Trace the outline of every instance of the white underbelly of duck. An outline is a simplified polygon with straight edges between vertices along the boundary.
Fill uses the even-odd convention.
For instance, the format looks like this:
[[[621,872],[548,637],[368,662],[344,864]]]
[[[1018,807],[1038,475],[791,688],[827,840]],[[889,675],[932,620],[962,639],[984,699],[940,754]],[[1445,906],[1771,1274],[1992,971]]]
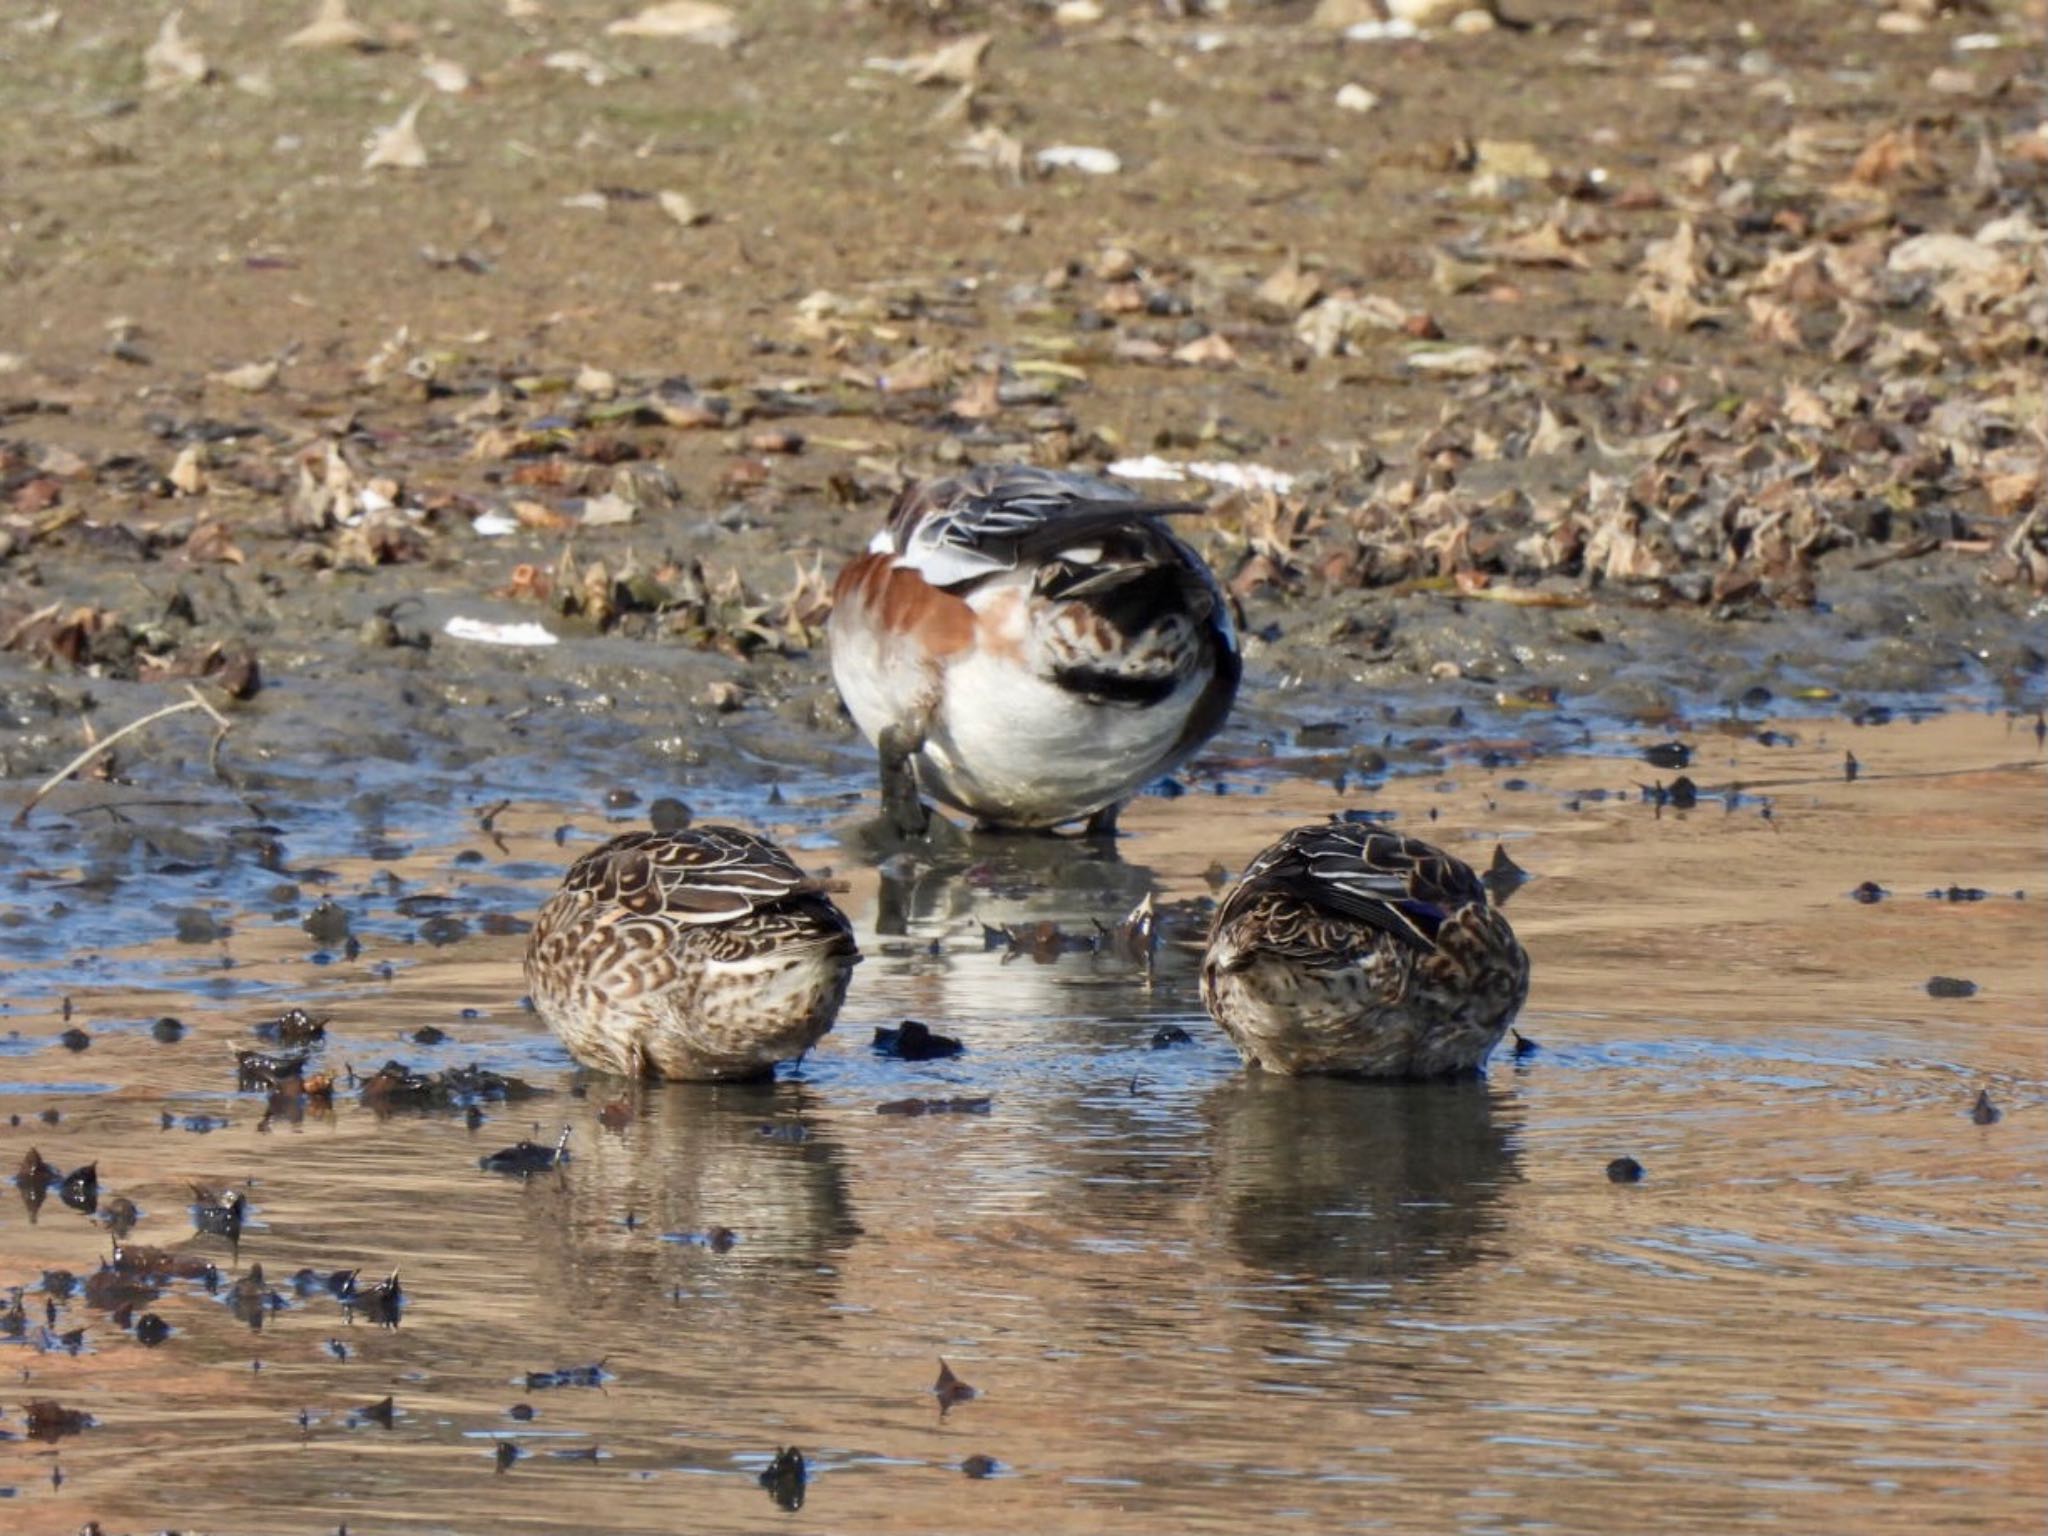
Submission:
[[[996,655],[980,652],[961,658],[949,672],[936,716],[916,763],[920,783],[934,796],[987,822],[1023,826],[1048,826],[1082,817],[1126,798],[1174,766],[1182,756],[1184,728],[1206,685],[1207,673],[1197,668],[1166,697],[1145,705],[1093,701]]]

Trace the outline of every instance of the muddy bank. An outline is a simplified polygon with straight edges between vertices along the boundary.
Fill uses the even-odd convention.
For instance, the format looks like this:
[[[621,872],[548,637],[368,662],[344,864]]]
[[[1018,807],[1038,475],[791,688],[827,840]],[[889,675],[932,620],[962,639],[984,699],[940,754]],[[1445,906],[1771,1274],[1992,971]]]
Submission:
[[[1914,699],[2038,706],[2044,529],[2039,421],[2047,159],[2036,2],[1884,20],[1850,7],[1778,22],[1670,3],[1596,20],[1533,0],[1499,27],[1366,42],[1340,5],[1172,20],[1135,7],[1046,19],[1006,8],[836,12],[763,4],[715,43],[607,32],[617,8],[584,3],[457,19],[425,6],[386,6],[353,43],[293,47],[269,14],[195,7],[168,55],[149,20],[52,12],[9,33],[8,329],[0,347],[0,667],[8,776],[37,774],[196,679],[243,704],[232,756],[254,789],[295,761],[551,776],[566,757],[711,785],[745,770],[830,780],[860,767],[818,660],[826,576],[865,536],[904,477],[988,458],[1263,470],[1251,489],[1161,481],[1213,500],[1200,541],[1242,605],[1253,684],[1221,753],[1243,758],[1308,716],[1427,718],[1672,720],[1756,705],[1854,709]],[[546,626],[561,643],[523,655],[448,637],[451,617]],[[420,167],[362,151],[422,91]],[[1039,166],[1060,141],[1112,150],[1108,175]]]

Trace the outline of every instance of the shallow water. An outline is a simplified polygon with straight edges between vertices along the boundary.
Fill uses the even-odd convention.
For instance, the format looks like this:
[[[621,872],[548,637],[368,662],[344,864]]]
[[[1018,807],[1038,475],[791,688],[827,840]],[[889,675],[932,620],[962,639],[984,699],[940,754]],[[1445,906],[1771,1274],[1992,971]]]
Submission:
[[[144,1211],[133,1240],[205,1253],[231,1278],[257,1262],[290,1303],[255,1328],[193,1281],[150,1304],[174,1332],[152,1351],[73,1297],[54,1329],[86,1328],[80,1354],[44,1347],[44,1270],[92,1271],[109,1237],[52,1196],[34,1222],[11,1196],[0,1214],[0,1285],[27,1285],[28,1337],[0,1346],[6,1431],[38,1397],[92,1412],[100,1425],[55,1443],[0,1442],[11,1529],[196,1525],[222,1532],[754,1529],[1601,1531],[2037,1529],[2048,1498],[2040,1450],[2048,1426],[2042,868],[2048,809],[2032,722],[1956,714],[1862,729],[1824,719],[1694,738],[1698,807],[1657,810],[1636,789],[1669,778],[1618,740],[1555,756],[1506,740],[1450,749],[1437,772],[1345,788],[1255,767],[1132,808],[1118,861],[1032,843],[978,842],[946,869],[873,868],[841,795],[817,794],[765,812],[814,867],[835,870],[868,954],[836,1033],[772,1088],[642,1090],[623,1131],[599,1120],[621,1085],[577,1074],[519,1001],[517,928],[603,814],[527,798],[479,828],[491,792],[246,817],[179,847],[103,816],[45,817],[4,856],[8,1012],[0,1018],[0,1159],[86,1164]],[[1509,904],[1536,971],[1522,1029],[1541,1049],[1475,1084],[1397,1087],[1248,1077],[1198,1007],[1190,953],[1169,944],[1152,973],[1105,953],[1008,954],[983,925],[1114,923],[1143,893],[1195,898],[1285,827],[1341,806],[1378,809],[1482,863],[1498,839],[1536,876]],[[333,1014],[326,1065],[485,1063],[552,1091],[467,1127],[459,1113],[377,1116],[344,1088],[331,1114],[266,1123],[262,1095],[235,1093],[230,1045],[289,1002]],[[382,1329],[288,1283],[300,1266],[403,1275],[403,1322]],[[874,1055],[871,1030],[909,1016],[966,1040],[964,1057],[914,1066]],[[246,1186],[252,1207],[238,1250],[190,1232],[190,1184]],[[569,1126],[572,1163],[525,1181],[479,1172],[478,1155]],[[813,1472],[801,1512],[785,1512],[756,1481],[778,1446],[795,1444]],[[361,955],[318,949],[297,922],[323,892],[349,909]],[[987,1114],[878,1115],[885,1100],[985,1096]],[[602,1384],[529,1389],[526,1373],[601,1363]],[[932,1391],[942,1356],[979,1394],[941,1413]],[[198,907],[232,931],[195,944],[168,937]],[[1611,1185],[1604,1166],[1625,1153],[1647,1166],[1644,1183]],[[1975,997],[1931,998],[1933,975],[1974,980]],[[1980,1086],[2005,1112],[1989,1127],[1968,1117]],[[167,1012],[191,1028],[167,1046],[147,1026]],[[61,1048],[65,997],[90,1048]],[[392,1428],[351,1416],[391,1393]],[[1193,1043],[1152,1049],[1170,1023]]]

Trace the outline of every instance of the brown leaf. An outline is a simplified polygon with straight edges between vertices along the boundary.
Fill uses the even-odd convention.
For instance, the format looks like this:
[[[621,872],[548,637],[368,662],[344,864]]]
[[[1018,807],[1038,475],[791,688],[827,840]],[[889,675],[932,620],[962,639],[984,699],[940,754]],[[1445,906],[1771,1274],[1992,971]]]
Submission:
[[[195,563],[228,563],[240,565],[246,563],[246,556],[234,542],[226,525],[210,519],[202,519],[195,526],[182,547],[182,552],[187,559]]]
[[[10,498],[10,505],[17,511],[27,513],[40,513],[58,505],[62,498],[62,487],[56,479],[45,476],[31,479],[17,487]]]
[[[1880,187],[1904,181],[1931,181],[1939,177],[1939,167],[1918,125],[1909,125],[1884,131],[1863,148],[1851,168],[1848,181],[1864,187]]]

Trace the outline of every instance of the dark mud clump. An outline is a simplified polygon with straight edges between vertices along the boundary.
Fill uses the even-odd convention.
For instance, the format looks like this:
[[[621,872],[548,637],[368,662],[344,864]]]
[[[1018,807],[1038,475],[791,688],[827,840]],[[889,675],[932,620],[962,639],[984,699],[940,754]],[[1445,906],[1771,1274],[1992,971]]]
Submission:
[[[801,1510],[805,1501],[808,1473],[805,1458],[796,1446],[779,1449],[768,1467],[759,1474],[757,1481],[779,1508],[791,1512]]]
[[[958,1039],[935,1032],[921,1021],[906,1020],[896,1027],[877,1026],[874,1033],[873,1048],[878,1055],[913,1062],[947,1059],[963,1054],[965,1047]]]
[[[252,1032],[260,1037],[287,1047],[304,1047],[317,1046],[324,1042],[327,1024],[332,1021],[329,1015],[314,1016],[299,1008],[291,1008],[276,1016],[260,1021],[252,1026]]]
[[[526,1140],[483,1156],[479,1160],[480,1167],[487,1172],[526,1177],[559,1168],[569,1161],[567,1146],[570,1130],[566,1125],[556,1143],[551,1146]]]
[[[378,1112],[460,1110],[481,1104],[526,1100],[541,1092],[524,1081],[474,1064],[430,1073],[416,1071],[393,1059],[360,1081],[360,1102]]]
[[[600,1388],[612,1378],[603,1360],[586,1366],[559,1368],[553,1370],[530,1372],[524,1377],[524,1388],[529,1391],[549,1390],[563,1388]]]
[[[992,1098],[988,1096],[973,1097],[931,1098],[908,1098],[884,1102],[876,1106],[876,1113],[882,1115],[912,1117],[947,1114],[970,1115],[985,1115],[992,1111]]]

